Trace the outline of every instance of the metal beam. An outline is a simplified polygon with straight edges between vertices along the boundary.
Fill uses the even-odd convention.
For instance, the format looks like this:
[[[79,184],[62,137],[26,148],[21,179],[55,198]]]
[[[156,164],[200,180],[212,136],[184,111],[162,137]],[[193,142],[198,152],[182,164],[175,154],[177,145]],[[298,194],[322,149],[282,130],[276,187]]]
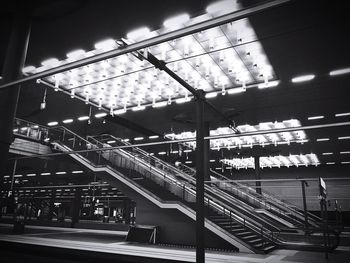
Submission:
[[[227,14],[209,20],[176,30],[151,38],[142,41],[137,43],[131,44],[123,48],[113,50],[99,54],[73,62],[69,63],[20,79],[6,83],[0,86],[0,89],[2,89],[21,84],[38,79],[44,78],[53,75],[90,64],[139,50],[165,42],[202,31],[247,17],[281,5],[289,2],[292,0],[270,0],[272,1],[267,1]]]
[[[8,160],[35,158],[55,156],[64,155],[75,154],[89,152],[104,151],[108,151],[116,149],[125,149],[129,148],[138,147],[152,146],[166,144],[180,143],[191,142],[196,141],[196,137],[191,139],[184,139],[167,141],[163,141],[148,143],[144,143],[128,145],[91,149],[73,151],[58,153],[53,153],[47,154],[17,157],[13,158],[9,158]],[[326,128],[333,128],[337,127],[350,126],[350,122],[342,122],[340,123],[335,123],[316,125],[295,127],[291,128],[275,129],[250,132],[242,134],[228,134],[226,135],[208,136],[203,139],[208,140],[224,138],[239,137],[260,135],[272,133],[277,133],[297,131],[304,130],[310,130]]]

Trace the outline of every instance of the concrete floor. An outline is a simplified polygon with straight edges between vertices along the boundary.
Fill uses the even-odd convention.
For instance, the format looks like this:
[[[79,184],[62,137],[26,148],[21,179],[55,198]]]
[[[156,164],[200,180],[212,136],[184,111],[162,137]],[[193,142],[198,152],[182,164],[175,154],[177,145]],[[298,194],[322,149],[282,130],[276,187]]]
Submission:
[[[117,260],[123,256],[130,256],[142,258],[149,260],[162,260],[159,262],[164,262],[175,259],[179,262],[195,262],[195,253],[194,249],[188,248],[170,247],[151,245],[132,244],[124,241],[126,232],[120,231],[97,230],[32,226],[26,226],[26,230],[24,234],[20,235],[11,235],[12,225],[4,224],[0,224],[0,247],[2,255],[1,262],[48,262],[52,263],[57,262],[82,262],[78,259],[66,258],[58,260],[55,256],[36,254],[32,254],[28,255],[22,251],[15,252],[1,249],[4,240],[7,244],[35,245],[44,248],[57,248],[78,251],[90,251],[107,254],[113,257],[115,262],[130,262]],[[349,262],[350,254],[350,247],[341,246],[334,252],[329,254],[329,258],[327,261],[324,254],[319,252],[314,252],[290,250],[277,250],[267,255],[262,255],[239,253],[232,253],[211,251],[207,251],[206,256],[206,262],[210,263],[219,262],[253,262],[257,263],[262,262],[270,263],[281,262],[287,263],[298,262],[316,263],[323,262],[337,262],[335,263]]]

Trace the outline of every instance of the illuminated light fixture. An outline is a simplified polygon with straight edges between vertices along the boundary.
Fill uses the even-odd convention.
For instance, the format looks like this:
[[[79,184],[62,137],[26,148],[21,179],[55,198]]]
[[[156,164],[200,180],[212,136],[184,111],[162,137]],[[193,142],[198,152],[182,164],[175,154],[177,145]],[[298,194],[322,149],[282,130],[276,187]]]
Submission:
[[[57,175],[63,175],[67,173],[63,171],[59,172],[54,173]]]
[[[98,42],[94,45],[95,49],[100,50],[110,50],[115,48],[116,47],[116,43],[115,40],[111,39],[106,39]]]
[[[108,143],[106,144],[112,144],[117,142],[114,140],[110,140],[106,142]]]
[[[95,114],[95,118],[101,118],[107,116],[107,113],[103,112],[101,113],[99,113]]]
[[[232,168],[233,167],[228,167],[230,166],[224,168],[227,170],[231,170]]]
[[[216,167],[215,170],[222,170],[222,168],[220,167]]]
[[[138,111],[145,110],[146,106],[140,105],[134,107],[133,106],[132,111]]]
[[[186,164],[191,164],[193,162],[191,161],[185,161]]]
[[[28,129],[28,127],[23,127],[19,129],[22,131],[24,131]]]
[[[340,163],[342,164],[350,164],[350,161],[344,161],[342,162]]]
[[[211,160],[208,161],[210,162],[215,162],[215,160],[213,159]]]
[[[47,142],[51,139],[49,138],[45,138],[44,141]]]
[[[143,39],[150,33],[150,29],[146,27],[142,27],[131,31],[126,35],[128,39],[133,40],[137,40],[143,38]]]
[[[175,16],[165,20],[163,24],[164,27],[173,29],[176,28],[183,26],[184,24],[190,20],[190,16],[187,14],[182,14]]]
[[[30,73],[34,72],[36,68],[33,66],[27,66],[23,68],[22,71],[24,74],[29,73]]]
[[[166,101],[161,101],[163,102],[158,102],[152,105],[153,108],[157,108],[164,107],[168,105],[168,102]]]
[[[74,59],[82,56],[86,53],[85,51],[81,49],[76,49],[78,50],[74,50],[66,54],[67,58]]]
[[[80,121],[84,121],[89,119],[89,116],[80,116],[82,117],[78,117],[79,122]]]
[[[317,155],[313,154],[299,154],[301,155],[277,156],[264,156],[260,157],[260,168],[270,167],[269,168],[275,167],[279,168],[283,166],[287,167],[294,166],[298,167],[301,166],[306,166],[312,165],[316,166],[320,164]],[[223,164],[228,165],[236,169],[249,168],[255,168],[255,162],[253,157],[249,157],[247,158],[238,158],[226,159],[220,160]]]
[[[337,138],[339,139],[337,140],[341,140],[350,139],[350,136],[342,136]]]
[[[115,110],[114,113],[114,114],[119,115],[126,113],[126,110],[124,109],[117,109],[119,110]]]
[[[73,99],[75,96],[75,90],[73,89],[71,89],[70,97]]]
[[[335,117],[339,117],[348,116],[350,115],[350,112],[346,112],[348,113],[341,113],[335,114]]]
[[[350,154],[350,151],[343,151],[341,152],[339,153],[341,154]]]
[[[76,171],[72,171],[72,174],[81,174],[85,171],[78,170]]]
[[[228,88],[227,93],[231,95],[232,94],[237,94],[241,93],[246,92],[246,88],[240,87],[239,88],[235,88],[229,89]]]
[[[15,175],[13,176],[15,177],[23,177],[23,175],[19,174]]]
[[[267,82],[266,82],[258,84],[258,89],[263,89],[273,87],[275,87],[279,85],[279,81],[269,81]]]
[[[299,76],[292,78],[291,82],[292,81],[294,83],[299,83],[313,80],[315,77],[315,75],[313,74],[308,74],[310,75],[305,75]]]
[[[211,93],[206,93],[205,96],[205,98],[213,98],[217,97],[217,93],[215,92],[209,92]]]
[[[144,137],[135,137],[134,139],[135,141],[139,141],[144,139]]]
[[[45,173],[41,173],[41,175],[51,175],[51,173],[47,172],[43,172]]]
[[[32,125],[32,128],[37,129],[40,127],[38,125],[34,125],[33,127]]]
[[[33,177],[37,175],[34,173],[30,173],[32,174],[26,174],[27,177]]]
[[[158,155],[165,155],[167,153],[163,151],[162,152],[158,152]]]
[[[180,152],[176,150],[175,150],[170,152],[173,154],[178,154]]]
[[[56,58],[51,58],[46,60],[45,60],[41,62],[42,65],[48,67],[57,65],[59,62],[60,61]]]
[[[62,121],[62,122],[66,124],[74,122],[73,121],[73,119],[66,119]]]
[[[192,152],[192,150],[191,149],[187,149],[182,152],[189,153],[187,152]]]
[[[127,138],[126,139],[122,139],[123,142],[129,142],[131,140]]]
[[[350,68],[342,68],[344,69],[339,69],[331,71],[329,73],[330,76],[337,76],[341,75],[348,74],[350,73]]]
[[[10,176],[9,175],[5,175],[4,178],[10,178]]]
[[[18,128],[14,129],[13,128],[13,132],[16,132],[14,133],[18,132]]]
[[[150,138],[148,139],[156,139],[160,137],[157,135],[153,135],[148,137]]]
[[[182,104],[190,101],[192,99],[189,97],[183,97],[185,98],[180,98],[175,100],[176,103],[178,104]]]
[[[326,165],[334,165],[336,163],[334,162],[327,162]]]
[[[322,155],[333,155],[333,152],[324,152],[326,153],[322,153]]]
[[[313,117],[308,117],[308,120],[315,120],[322,119],[325,117],[323,116],[311,116]]]
[[[207,13],[216,15],[217,14],[228,13],[238,9],[238,6],[237,1],[227,0],[223,0],[225,1],[219,1],[209,5],[206,9],[206,11]]]
[[[54,126],[58,125],[58,122],[56,121],[51,122],[47,123],[48,126]]]
[[[327,141],[331,140],[328,138],[320,138],[316,140],[318,142]]]

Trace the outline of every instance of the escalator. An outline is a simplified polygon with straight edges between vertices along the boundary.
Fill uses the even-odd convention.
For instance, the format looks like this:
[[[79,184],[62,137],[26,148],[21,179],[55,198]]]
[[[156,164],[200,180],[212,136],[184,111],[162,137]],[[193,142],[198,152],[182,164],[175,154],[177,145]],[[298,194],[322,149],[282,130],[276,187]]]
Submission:
[[[161,208],[176,209],[190,218],[195,220],[195,181],[191,169],[185,172],[153,156],[146,152],[110,135],[83,138],[64,127],[56,127],[48,132],[53,151],[73,152],[70,156],[89,169],[95,172],[103,171],[110,175],[109,180],[116,180],[126,185]],[[243,252],[267,253],[279,247],[287,247],[289,243],[280,236],[281,229],[266,218],[260,216],[244,198],[235,198],[227,189],[220,186],[210,184],[205,186],[205,202],[206,216],[205,225],[207,229],[219,236]],[[109,150],[110,145],[105,142],[111,139],[115,140],[120,148]],[[293,245],[313,248],[315,244],[297,244]]]

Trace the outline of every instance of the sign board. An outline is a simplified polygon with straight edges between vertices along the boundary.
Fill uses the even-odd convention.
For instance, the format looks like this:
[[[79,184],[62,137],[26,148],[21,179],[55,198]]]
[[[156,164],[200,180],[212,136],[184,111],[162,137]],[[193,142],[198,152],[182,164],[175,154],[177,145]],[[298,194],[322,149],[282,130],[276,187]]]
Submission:
[[[326,184],[323,178],[320,177],[319,180],[320,178],[319,182],[319,186],[320,194],[321,198],[325,198],[324,199],[327,197],[327,193]]]

